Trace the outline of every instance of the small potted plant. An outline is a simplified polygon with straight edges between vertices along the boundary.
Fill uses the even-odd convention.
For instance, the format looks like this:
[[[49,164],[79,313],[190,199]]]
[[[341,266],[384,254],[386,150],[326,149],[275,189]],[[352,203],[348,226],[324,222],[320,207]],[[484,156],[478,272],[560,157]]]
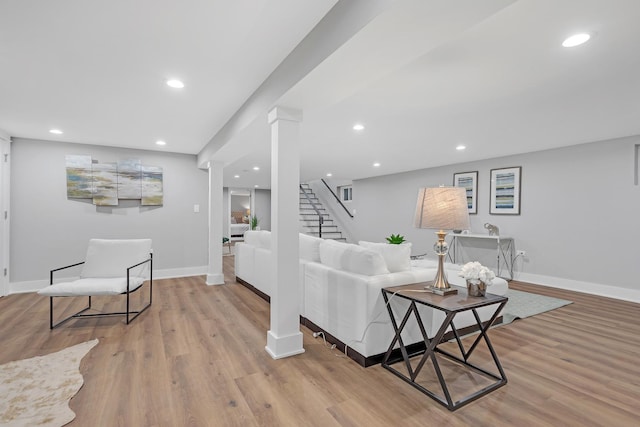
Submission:
[[[250,229],[253,230],[259,230],[259,219],[256,217],[258,216],[252,215],[250,221]]]
[[[458,275],[466,280],[468,293],[469,296],[480,297],[485,295],[486,287],[491,284],[492,280],[495,278],[495,274],[488,268],[482,265],[478,262],[469,262],[464,265]]]
[[[401,244],[405,242],[405,238],[399,234],[396,235],[392,234],[388,237],[386,237],[387,242],[390,244]]]

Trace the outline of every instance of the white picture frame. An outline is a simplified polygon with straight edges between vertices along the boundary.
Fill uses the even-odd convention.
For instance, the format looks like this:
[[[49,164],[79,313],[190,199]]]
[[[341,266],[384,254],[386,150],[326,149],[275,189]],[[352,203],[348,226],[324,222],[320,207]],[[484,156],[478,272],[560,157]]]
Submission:
[[[477,214],[477,204],[478,182],[478,171],[472,171],[470,172],[454,173],[453,180],[453,187],[462,187],[466,189],[467,202],[468,206],[468,210],[469,214]]]
[[[490,174],[490,214],[495,215],[520,215],[521,199],[521,167],[508,167],[510,168],[491,169]]]

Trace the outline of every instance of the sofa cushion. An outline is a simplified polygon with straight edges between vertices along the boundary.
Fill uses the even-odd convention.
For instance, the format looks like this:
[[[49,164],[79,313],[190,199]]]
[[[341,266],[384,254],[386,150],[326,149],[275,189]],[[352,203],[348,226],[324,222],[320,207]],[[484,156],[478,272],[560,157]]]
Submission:
[[[258,246],[263,249],[270,250],[271,250],[271,232],[267,230],[260,230],[259,232],[258,230],[259,236],[259,244]]]
[[[260,231],[252,230],[247,230],[244,234],[244,243],[255,247],[260,247]]]
[[[379,253],[354,244],[342,243],[332,240],[325,240],[319,244],[319,251],[321,263],[329,267],[354,273],[370,276],[390,273],[383,258]]]
[[[321,242],[323,242],[323,239],[308,235],[300,233],[299,242],[299,255],[300,259],[315,262],[320,262],[320,256],[319,247]]]
[[[360,241],[359,245],[365,248],[378,252],[384,259],[388,270],[392,273],[406,271],[411,269],[411,243],[396,244],[378,243],[364,241]]]

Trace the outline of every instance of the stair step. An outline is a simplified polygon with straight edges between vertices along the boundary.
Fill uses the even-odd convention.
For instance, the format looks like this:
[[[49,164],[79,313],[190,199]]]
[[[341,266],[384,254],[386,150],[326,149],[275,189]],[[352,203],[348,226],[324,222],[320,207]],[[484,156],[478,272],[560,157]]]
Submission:
[[[338,224],[334,224],[333,220],[327,212],[320,201],[313,192],[308,184],[301,184],[300,191],[299,209],[300,229],[303,233],[313,236],[319,237],[319,217],[323,217],[322,232],[322,238],[346,242],[346,238],[343,236]]]
[[[317,228],[319,221],[320,220],[316,217],[315,219],[309,218],[310,219],[305,219],[301,218],[299,222],[303,223],[305,223],[301,225],[316,226]],[[323,226],[328,225],[330,226],[334,224],[332,219],[323,219]]]
[[[323,230],[322,234],[322,238],[333,239],[337,239],[335,240],[342,238],[342,233],[340,232],[326,232]],[[319,237],[319,233],[317,232],[308,232],[305,234],[313,235],[311,236]]]
[[[323,235],[326,233],[339,233],[337,225],[323,225],[322,229]],[[318,233],[320,227],[316,226],[304,226],[304,227],[308,232],[313,233]]]

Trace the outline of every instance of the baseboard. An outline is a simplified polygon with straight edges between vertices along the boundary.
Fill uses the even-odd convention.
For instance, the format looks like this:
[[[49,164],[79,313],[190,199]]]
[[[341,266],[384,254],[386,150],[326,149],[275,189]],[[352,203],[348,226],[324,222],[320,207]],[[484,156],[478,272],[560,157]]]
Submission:
[[[207,273],[207,266],[202,266],[198,267],[188,267],[172,269],[154,270],[154,279],[164,279],[195,276],[204,275]],[[49,279],[43,279],[41,280],[14,282],[9,282],[9,294],[13,294],[35,292],[49,285]],[[56,282],[76,280],[79,277],[56,277]]]
[[[207,274],[208,266],[197,266],[193,267],[185,267],[172,269],[154,270],[154,279],[164,279],[184,277],[198,276]]]
[[[25,293],[36,292],[49,284],[49,280],[37,280],[33,281],[11,282],[9,284],[9,295],[14,294],[21,293]],[[78,277],[72,278],[61,278],[60,281],[68,281],[77,279]]]
[[[579,292],[632,302],[636,303],[640,303],[640,290],[612,286],[590,282],[579,281],[575,280],[527,273],[519,273],[516,280],[534,284],[542,285],[554,288],[562,289]]]

